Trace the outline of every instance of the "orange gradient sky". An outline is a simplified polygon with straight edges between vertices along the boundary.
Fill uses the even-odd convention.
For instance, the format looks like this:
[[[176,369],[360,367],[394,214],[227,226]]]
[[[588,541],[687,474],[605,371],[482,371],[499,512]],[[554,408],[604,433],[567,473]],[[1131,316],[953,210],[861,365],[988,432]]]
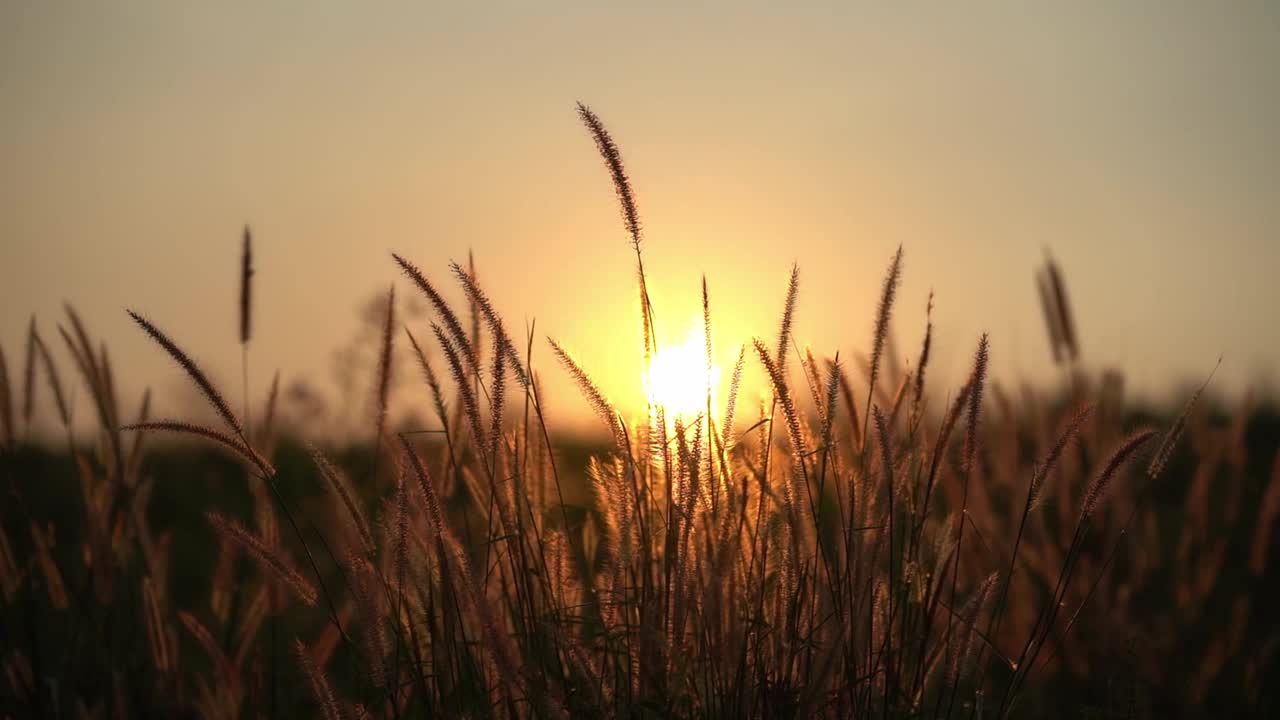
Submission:
[[[433,3],[5,3],[0,17],[0,339],[16,375],[31,312],[70,373],[55,327],[67,299],[109,343],[128,399],[148,383],[171,413],[187,400],[181,377],[129,322],[124,307],[144,310],[239,396],[236,296],[240,227],[255,228],[257,275],[252,387],[264,388],[274,368],[323,386],[332,379],[333,351],[356,332],[360,304],[398,278],[388,252],[403,252],[442,284],[449,284],[448,261],[475,252],[482,281],[514,330],[536,316],[542,376],[563,382],[541,335],[558,337],[624,406],[641,400],[632,257],[605,170],[573,111],[580,99],[601,115],[622,148],[647,227],[646,255],[662,335],[682,339],[697,316],[700,274],[708,275],[722,368],[751,335],[773,338],[790,263],[799,262],[802,283],[795,337],[821,353],[853,357],[867,347],[881,275],[899,243],[907,258],[895,323],[900,354],[915,356],[929,288],[936,292],[934,382],[953,382],[967,365],[979,331],[990,331],[996,377],[1047,382],[1055,378],[1032,276],[1048,247],[1064,269],[1088,367],[1122,369],[1133,392],[1166,401],[1178,382],[1203,376],[1223,354],[1218,389],[1234,393],[1271,377],[1280,355],[1280,284],[1280,12],[1275,4],[1137,3],[1125,7],[856,9],[851,4],[497,3],[446,8]],[[563,417],[586,416],[575,396],[550,402]]]

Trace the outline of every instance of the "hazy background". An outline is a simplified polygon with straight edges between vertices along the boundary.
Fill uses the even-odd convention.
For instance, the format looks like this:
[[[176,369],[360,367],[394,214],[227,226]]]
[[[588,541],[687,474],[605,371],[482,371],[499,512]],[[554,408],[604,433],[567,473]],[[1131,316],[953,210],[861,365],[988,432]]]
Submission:
[[[898,243],[906,247],[906,270],[896,322],[900,356],[916,355],[928,289],[937,291],[934,379],[953,380],[967,365],[978,332],[990,330],[996,376],[1048,382],[1054,375],[1032,275],[1050,246],[1065,272],[1087,365],[1123,369],[1134,392],[1162,400],[1185,378],[1202,376],[1223,353],[1219,388],[1234,394],[1271,376],[1280,354],[1275,314],[1280,304],[1280,7],[1272,3],[1157,3],[1028,10],[1024,7],[878,10],[782,3],[617,8],[594,3],[489,3],[449,9],[418,3],[6,3],[0,6],[0,340],[17,374],[30,312],[70,373],[55,327],[63,299],[76,303],[95,332],[108,338],[127,399],[149,383],[172,413],[186,397],[178,371],[128,323],[123,307],[143,309],[239,396],[236,297],[240,226],[255,227],[257,260],[253,387],[263,390],[274,368],[323,386],[333,378],[333,351],[357,332],[360,304],[398,278],[388,251],[404,252],[444,285],[449,261],[475,251],[482,281],[519,335],[527,318],[568,345],[620,402],[638,400],[633,265],[606,173],[573,112],[578,99],[597,110],[621,145],[647,226],[646,256],[662,335],[682,338],[697,309],[698,275],[708,274],[722,366],[751,334],[773,336],[789,263],[799,261],[803,276],[796,339],[847,357],[865,349],[882,272]],[[557,399],[555,410],[567,420],[586,412],[578,400]],[[543,375],[561,380],[539,337]]]

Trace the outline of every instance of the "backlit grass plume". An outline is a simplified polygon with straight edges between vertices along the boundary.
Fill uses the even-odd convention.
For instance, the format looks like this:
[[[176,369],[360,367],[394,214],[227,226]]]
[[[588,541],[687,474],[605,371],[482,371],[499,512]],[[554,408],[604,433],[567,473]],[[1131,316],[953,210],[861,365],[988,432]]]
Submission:
[[[1104,463],[1101,470],[1086,489],[1081,510],[1082,516],[1087,518],[1093,514],[1100,502],[1105,496],[1121,470],[1136,452],[1148,442],[1157,433],[1150,429],[1142,429],[1132,433],[1119,444]]]
[[[375,435],[379,443],[384,432],[387,419],[390,387],[393,369],[395,314],[395,291],[393,285],[389,288],[385,304],[385,320],[381,338],[376,393],[376,415],[377,419]]]
[[[0,348],[0,439],[6,449],[12,448],[15,443],[16,432],[13,405],[12,388],[7,361],[2,348]]]
[[[393,253],[392,257],[406,276],[427,298],[438,314],[439,320],[447,331],[446,337],[456,346],[461,360],[465,362],[465,377],[479,371],[476,353],[468,336],[457,316],[444,298],[415,265],[401,256]]]
[[[900,245],[891,261],[884,279],[873,328],[866,407],[864,411],[864,423],[870,421],[870,407],[877,387],[884,348],[890,332],[890,325],[893,305],[901,275],[903,251]],[[863,436],[867,426],[863,426]]]
[[[984,333],[981,337],[975,354],[973,368],[967,385],[966,426],[963,461],[963,468],[966,473],[970,471],[977,457],[979,441],[979,424],[986,381],[989,357],[989,349],[988,336]]]
[[[779,324],[777,340],[775,345],[773,362],[777,365],[779,372],[785,374],[789,343],[791,335],[799,289],[799,270],[798,265],[793,264],[789,275],[786,294],[783,307],[783,312]]]
[[[625,170],[619,149],[600,119],[592,110],[582,103],[578,103],[577,110],[581,120],[591,135],[608,169],[620,205],[623,222],[634,247],[638,253],[642,240],[642,228],[629,178]]]
[[[274,549],[235,520],[218,513],[206,513],[206,519],[218,534],[236,543],[252,557],[265,572],[283,582],[284,586],[290,589],[298,600],[312,607],[317,603],[318,594],[314,586],[300,574],[291,561],[284,557],[278,549]]]
[[[472,274],[454,262],[450,267],[463,286],[468,296],[485,318],[496,347],[496,352],[504,353],[507,362],[522,386],[528,387],[529,382],[519,352],[506,330],[502,320],[494,308],[491,302],[472,275]]]
[[[655,349],[653,307],[649,297],[641,249],[642,241],[642,227],[631,184],[622,162],[621,154],[616,144],[598,116],[580,101],[576,106],[579,117],[588,130],[609,172],[619,204],[622,220],[636,256],[638,285],[641,314],[644,349],[644,358],[646,365]]]
[[[241,344],[247,344],[251,338],[252,324],[252,279],[254,272],[252,257],[252,238],[250,228],[246,225],[243,231],[243,239],[241,259],[239,309],[240,311],[239,336]]]
[[[621,439],[622,428],[617,412],[590,376],[559,343],[551,338],[547,338],[554,354],[561,363],[572,376],[598,416],[605,422],[614,438]]]
[[[230,429],[238,435],[244,436],[242,425],[214,385],[192,359],[173,342],[170,338],[151,322],[135,311],[129,309],[128,313],[138,326],[170,355],[196,385],[211,406]]]
[[[32,332],[31,336],[38,356],[44,368],[47,380],[61,421],[64,426],[70,426],[70,412],[56,365],[48,348],[32,324]]]
[[[35,316],[30,317],[26,339],[26,345],[25,360],[23,368],[23,408],[22,413],[24,428],[29,432],[34,410],[34,406],[36,394],[35,377],[37,352],[36,343]]]

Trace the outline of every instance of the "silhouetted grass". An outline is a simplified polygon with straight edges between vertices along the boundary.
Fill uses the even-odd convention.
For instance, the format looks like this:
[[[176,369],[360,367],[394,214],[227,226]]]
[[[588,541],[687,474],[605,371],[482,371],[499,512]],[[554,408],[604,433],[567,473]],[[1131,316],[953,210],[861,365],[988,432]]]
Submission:
[[[277,384],[238,416],[191,356],[141,314],[133,320],[183,369],[221,421],[218,429],[183,420],[151,420],[146,398],[134,423],[122,421],[108,356],[72,311],[64,340],[97,412],[97,434],[74,437],[56,358],[30,324],[20,434],[8,369],[0,359],[4,500],[0,507],[0,715],[16,717],[570,717],[872,717],[1222,716],[1276,709],[1267,689],[1278,681],[1276,525],[1280,509],[1280,421],[1271,407],[1210,405],[1197,390],[1174,418],[1124,406],[1117,376],[1084,372],[1062,274],[1052,261],[1040,280],[1053,358],[1069,367],[1057,389],[1006,388],[986,371],[1000,344],[982,335],[962,387],[929,388],[933,297],[914,373],[889,360],[892,313],[905,258],[900,248],[888,265],[862,374],[798,344],[790,331],[800,306],[800,271],[793,267],[784,291],[777,340],[744,339],[724,405],[682,416],[654,403],[644,418],[624,418],[567,347],[516,344],[470,263],[449,268],[471,308],[470,333],[427,275],[401,255],[392,258],[434,312],[426,327],[405,328],[434,416],[429,427],[396,431],[388,418],[396,317],[392,288],[381,323],[368,442],[319,449],[277,427]],[[599,116],[578,106],[615,185],[636,258],[640,304],[636,352],[651,360],[656,348],[634,187]],[[539,373],[557,364],[575,381],[589,406],[608,431],[592,445],[547,425]],[[28,441],[37,373],[44,376],[68,436],[66,449],[41,448]],[[246,229],[238,309],[246,369],[252,270]],[[756,407],[736,407],[744,371],[764,376],[771,398]],[[704,340],[710,354],[714,305],[703,280]],[[161,430],[189,441],[181,444],[141,441]]]

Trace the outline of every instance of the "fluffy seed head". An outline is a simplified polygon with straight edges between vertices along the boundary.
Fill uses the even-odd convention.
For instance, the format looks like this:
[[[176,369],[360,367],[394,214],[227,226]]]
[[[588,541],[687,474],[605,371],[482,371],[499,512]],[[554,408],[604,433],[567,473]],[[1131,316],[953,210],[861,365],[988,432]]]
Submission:
[[[1195,405],[1213,377],[1221,363],[1221,357],[1209,376],[1190,398],[1170,429],[1165,433],[1160,445],[1153,455],[1147,470],[1147,476],[1152,480],[1156,479],[1163,471],[1185,429],[1188,420]]]
[[[869,396],[874,394],[884,348],[888,335],[892,309],[901,275],[901,268],[903,253],[902,247],[899,246],[885,275],[873,330],[873,338],[869,380]]]
[[[32,421],[36,390],[35,383],[35,369],[37,353],[35,343],[36,332],[35,325],[35,316],[33,315],[30,319],[28,328],[24,369],[23,421],[25,427],[29,428]]]
[[[789,277],[783,312],[779,325],[777,341],[775,346],[774,361],[783,375],[785,376],[788,343],[791,333],[798,294],[798,265],[793,264]]]
[[[393,351],[393,334],[395,315],[395,289],[393,284],[389,289],[386,302],[385,321],[378,366],[377,407],[376,437],[380,439],[385,428],[388,410],[389,392],[392,373]]]
[[[1157,433],[1151,429],[1140,429],[1127,437],[1117,446],[1087,489],[1081,512],[1084,517],[1089,517],[1094,513],[1100,500],[1104,497],[1116,476],[1133,455]]]
[[[128,314],[145,332],[171,356],[188,375],[197,386],[210,404],[228,426],[237,435],[243,436],[242,426],[221,395],[204,373],[188,355],[184,352],[164,333],[148,320],[133,310],[129,310]]]
[[[124,426],[118,429],[125,431],[158,431],[180,433],[201,437],[212,440],[228,448],[259,469],[265,477],[275,476],[275,468],[254,449],[246,445],[239,439],[211,428],[187,422],[170,420],[158,420],[160,421],[142,422]]]
[[[1042,462],[1036,468],[1029,488],[1028,507],[1033,508],[1037,507],[1043,498],[1043,484],[1052,473],[1069,444],[1078,437],[1081,428],[1091,413],[1093,407],[1089,405],[1083,405],[1068,419],[1059,435]]]
[[[243,241],[241,261],[240,288],[240,300],[239,304],[240,316],[240,342],[244,344],[249,342],[251,335],[252,285],[252,277],[254,273],[252,261],[252,240],[249,226],[245,225],[243,231]]]
[[[491,333],[496,351],[503,354],[522,387],[528,388],[528,377],[521,360],[519,352],[505,329],[504,324],[488,297],[477,283],[473,275],[456,263],[452,263],[451,267],[455,275],[463,286],[468,296],[484,317]]]
[[[617,413],[605,396],[589,375],[555,339],[549,337],[548,340],[554,353],[562,364],[574,378],[583,394],[596,412],[606,423],[610,430],[612,436],[619,442],[622,438],[622,427]]]
[[[324,672],[316,665],[304,643],[299,639],[295,638],[295,645],[294,649],[304,676],[305,676],[311,689],[312,695],[319,709],[321,717],[325,720],[341,720],[342,715],[332,688]]]
[[[398,254],[393,253],[392,257],[407,277],[413,282],[432,304],[448,332],[447,336],[456,344],[462,360],[465,361],[465,375],[469,376],[478,369],[478,362],[472,343],[463,329],[456,314],[445,300],[416,266]]]
[[[2,348],[0,348],[0,442],[7,448],[14,446],[15,432],[10,382],[6,358]]]
[[[980,339],[978,349],[975,355],[974,365],[968,384],[966,433],[964,455],[964,471],[969,473],[977,454],[979,421],[989,358],[988,347],[988,336],[984,333]]]
[[[319,596],[314,586],[301,575],[287,558],[282,555],[280,551],[271,549],[238,522],[217,513],[208,512],[205,516],[212,527],[222,536],[235,542],[247,551],[258,562],[259,566],[273,574],[294,592],[295,596],[308,606],[314,606]]]
[[[634,248],[638,253],[642,240],[642,228],[630,181],[624,167],[619,149],[600,119],[592,110],[582,103],[577,103],[577,110],[580,118],[592,137],[611,177],[620,206],[621,215],[627,232]]]

